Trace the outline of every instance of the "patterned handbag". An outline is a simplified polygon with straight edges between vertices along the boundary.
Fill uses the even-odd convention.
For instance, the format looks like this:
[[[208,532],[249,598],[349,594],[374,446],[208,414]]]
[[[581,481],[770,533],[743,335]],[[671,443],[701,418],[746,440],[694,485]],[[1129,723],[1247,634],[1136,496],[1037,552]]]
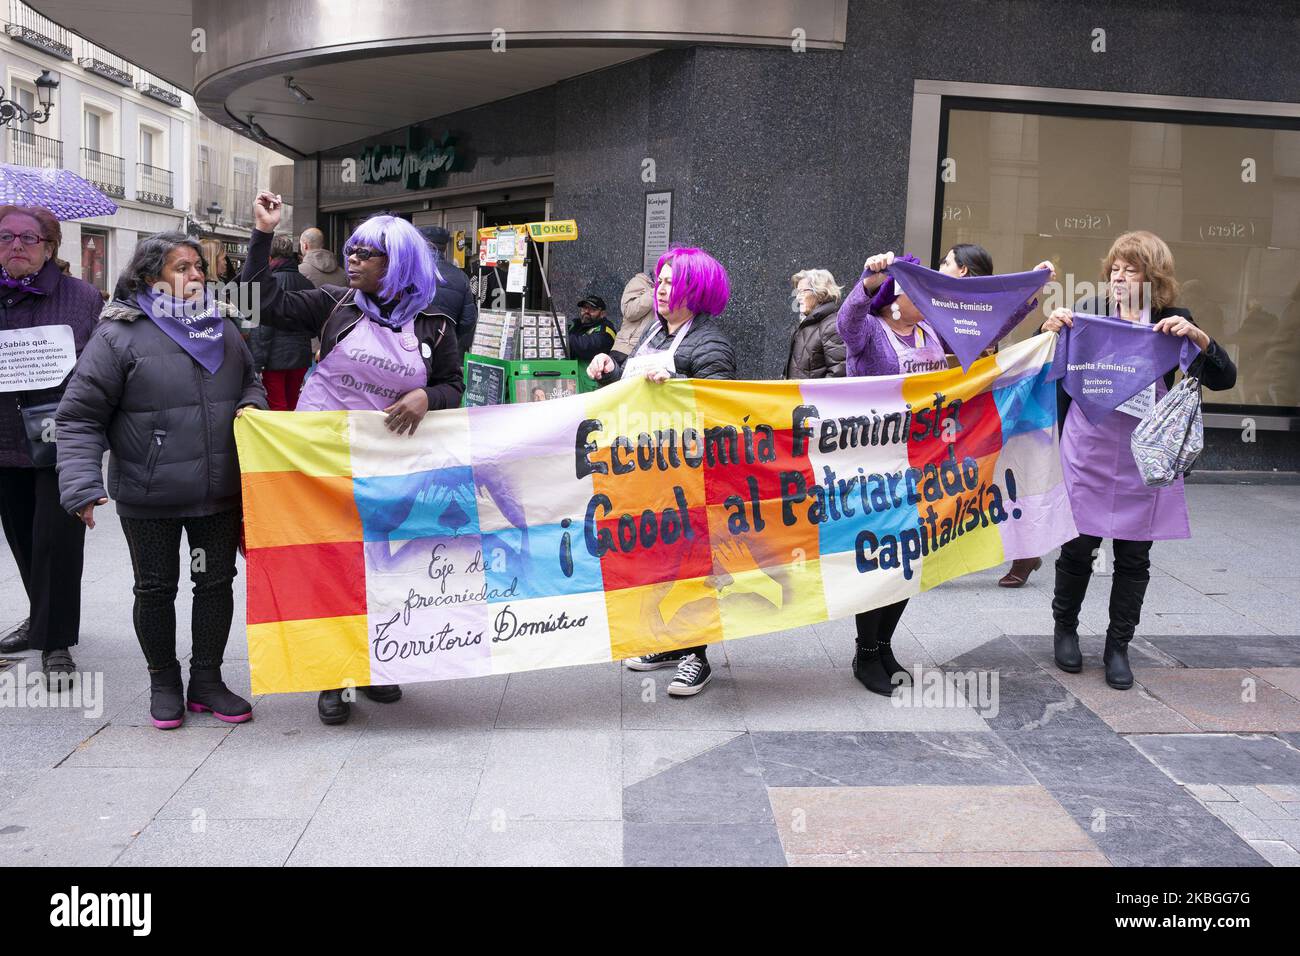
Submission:
[[[1131,447],[1138,470],[1147,487],[1165,487],[1189,472],[1204,446],[1200,379],[1189,374],[1166,394],[1136,426],[1131,437]]]

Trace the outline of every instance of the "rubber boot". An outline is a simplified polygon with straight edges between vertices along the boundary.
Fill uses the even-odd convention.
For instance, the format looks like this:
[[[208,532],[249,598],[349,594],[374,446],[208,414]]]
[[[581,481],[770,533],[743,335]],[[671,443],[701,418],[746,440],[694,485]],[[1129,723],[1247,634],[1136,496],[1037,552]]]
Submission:
[[[1080,575],[1062,567],[1059,559],[1056,564],[1055,586],[1052,607],[1054,623],[1054,659],[1059,669],[1069,673],[1078,673],[1083,668],[1077,629],[1079,613],[1088,587],[1091,573]]]
[[[150,714],[153,725],[158,729],[165,730],[174,729],[182,726],[185,710],[185,697],[179,661],[159,670],[150,670]]]
[[[210,712],[223,721],[230,723],[242,723],[252,718],[251,704],[228,689],[222,680],[220,667],[201,668],[191,665],[188,692],[188,710],[195,712]]]
[[[1109,611],[1110,621],[1107,632],[1103,660],[1107,685],[1115,689],[1124,690],[1132,687],[1134,680],[1128,657],[1128,646],[1140,621],[1141,611],[1149,579],[1137,579],[1116,574],[1112,582]]]
[[[866,650],[859,646],[853,659],[852,667],[855,678],[871,692],[885,696],[892,696],[895,686],[888,672],[882,664],[880,649]]]

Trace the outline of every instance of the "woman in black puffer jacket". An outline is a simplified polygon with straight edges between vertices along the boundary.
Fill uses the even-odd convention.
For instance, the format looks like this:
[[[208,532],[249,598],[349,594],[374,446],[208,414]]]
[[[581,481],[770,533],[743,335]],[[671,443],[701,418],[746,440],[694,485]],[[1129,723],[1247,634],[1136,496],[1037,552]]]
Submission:
[[[736,369],[734,346],[718,320],[729,298],[728,278],[721,264],[701,249],[677,247],[665,252],[656,263],[655,315],[629,356],[620,359],[601,353],[588,366],[588,374],[603,385],[626,376],[641,375],[654,382],[664,382],[670,378],[735,379]],[[678,672],[667,688],[670,696],[694,696],[712,679],[705,645],[694,647],[641,656],[627,660],[628,668],[641,671],[676,665]]]
[[[95,508],[113,497],[129,545],[135,578],[134,622],[151,674],[151,717],[160,730],[181,726],[186,700],[191,711],[210,711],[228,723],[251,718],[251,705],[225,687],[220,671],[233,613],[233,582],[240,529],[240,479],[232,422],[245,406],[266,408],[266,398],[235,320],[238,311],[211,296],[204,285],[207,267],[198,242],[180,233],[161,233],[140,242],[119,286],[131,298],[108,303],[67,387],[57,413],[58,469],[61,505],[93,529]],[[181,532],[187,535],[194,586],[190,683],[184,692],[176,652],[175,613]],[[100,468],[104,449],[110,451],[107,488]]]

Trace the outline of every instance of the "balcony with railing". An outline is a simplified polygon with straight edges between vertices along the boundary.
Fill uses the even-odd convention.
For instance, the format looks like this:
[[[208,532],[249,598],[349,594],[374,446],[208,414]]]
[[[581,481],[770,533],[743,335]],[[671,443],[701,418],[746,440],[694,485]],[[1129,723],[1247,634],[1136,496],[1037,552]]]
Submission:
[[[137,162],[137,181],[136,198],[139,202],[171,208],[173,204],[173,176],[172,171]]]
[[[9,140],[9,162],[18,165],[58,169],[63,167],[62,141],[18,128],[11,128]]]
[[[10,0],[8,20],[5,26],[6,33],[16,40],[65,60],[73,60],[73,34],[18,0]]]
[[[124,59],[84,39],[77,38],[79,47],[77,62],[88,71],[124,86],[133,86],[135,81],[133,65]]]
[[[177,108],[181,106],[181,92],[179,88],[137,67],[135,69],[136,77],[135,88],[140,92],[145,95]]]
[[[82,176],[110,197],[125,198],[124,158],[86,148],[81,148]]]

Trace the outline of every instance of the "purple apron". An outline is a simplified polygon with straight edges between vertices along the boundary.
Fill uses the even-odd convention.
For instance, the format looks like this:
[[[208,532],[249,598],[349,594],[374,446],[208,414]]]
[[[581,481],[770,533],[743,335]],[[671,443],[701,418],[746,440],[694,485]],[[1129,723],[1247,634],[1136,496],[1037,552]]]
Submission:
[[[924,320],[918,323],[914,330],[914,345],[909,345],[892,330],[884,319],[877,316],[876,319],[881,323],[886,335],[898,358],[900,374],[947,370],[948,366],[944,347],[930,325]]]
[[[1182,478],[1163,488],[1148,488],[1140,477],[1129,440],[1140,419],[1119,409],[1110,411],[1098,425],[1091,424],[1076,401],[1068,411],[1060,442],[1062,471],[1078,532],[1112,540],[1150,541],[1190,538],[1190,528]],[[1155,401],[1167,392],[1163,377],[1155,382]],[[1149,313],[1143,312],[1142,321],[1149,324]]]
[[[297,405],[297,411],[352,410],[381,410],[393,404],[403,395],[426,384],[427,374],[412,321],[399,332],[386,328],[363,314],[349,334],[335,345],[305,384]]]

